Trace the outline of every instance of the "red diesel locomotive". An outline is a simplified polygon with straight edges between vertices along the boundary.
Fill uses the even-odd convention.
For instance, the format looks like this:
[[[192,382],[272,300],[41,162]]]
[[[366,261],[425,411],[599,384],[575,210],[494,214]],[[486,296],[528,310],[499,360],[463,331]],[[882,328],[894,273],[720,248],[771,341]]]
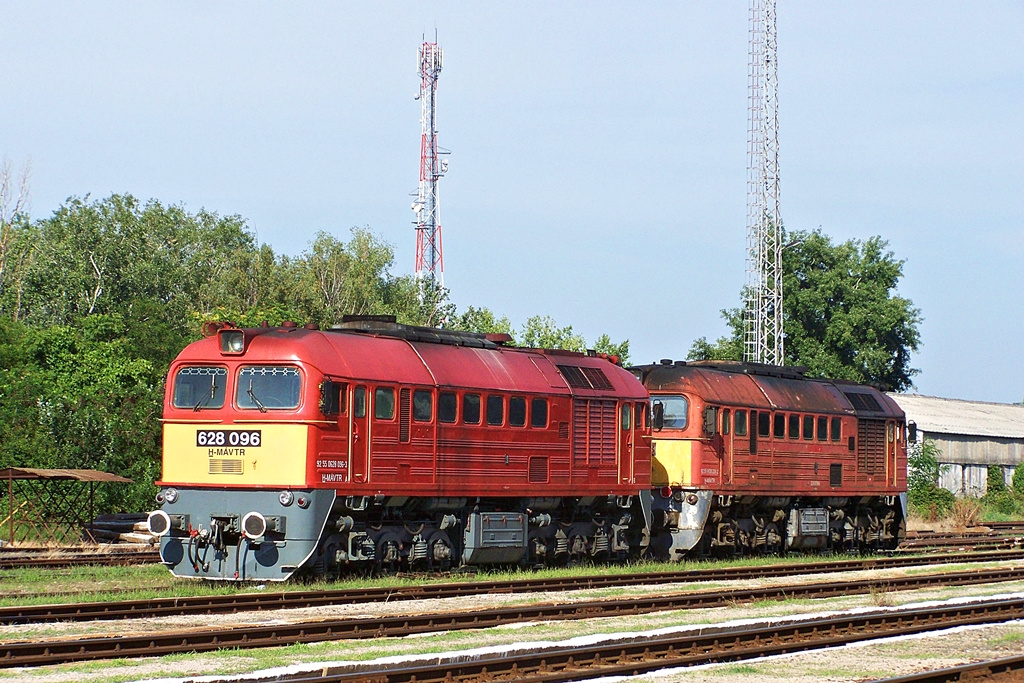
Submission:
[[[893,547],[904,531],[906,449],[903,414],[887,396],[867,386],[807,379],[797,370],[746,365],[670,363],[624,370],[608,358],[591,354],[505,347],[506,335],[484,335],[397,325],[392,319],[354,318],[329,331],[290,325],[244,329],[222,324],[184,350],[170,367],[164,409],[163,476],[150,528],[161,537],[161,558],[175,575],[213,579],[283,580],[300,570],[332,574],[352,568],[438,568],[478,564],[560,564],[577,560],[612,561],[643,557],[677,560],[690,553],[754,553],[806,548],[860,549]]]
[[[893,548],[905,536],[906,484],[906,448],[905,415],[892,398],[874,388],[849,382],[805,378],[802,369],[723,362],[664,362],[633,369],[650,393],[653,410],[652,486],[656,489],[652,555],[676,559],[694,550],[733,553],[775,552],[788,549],[864,550]]]
[[[561,563],[574,558],[624,558],[640,549],[645,521],[637,518],[638,494],[650,490],[650,449],[647,393],[634,376],[604,357],[561,351],[525,350],[501,346],[507,335],[482,335],[397,325],[392,320],[356,319],[328,331],[291,326],[242,329],[226,326],[186,348],[170,367],[164,410],[164,456],[159,509],[150,514],[150,527],[161,535],[161,557],[176,575],[220,579],[281,580],[303,567],[316,572],[336,572],[348,567],[440,567],[465,564]]]

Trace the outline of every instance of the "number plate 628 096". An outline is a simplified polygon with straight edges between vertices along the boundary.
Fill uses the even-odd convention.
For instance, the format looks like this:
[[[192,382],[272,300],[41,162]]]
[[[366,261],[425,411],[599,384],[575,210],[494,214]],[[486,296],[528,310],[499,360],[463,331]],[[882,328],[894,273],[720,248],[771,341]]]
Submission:
[[[222,446],[241,447],[259,447],[261,443],[261,430],[198,430],[196,436],[196,447]]]

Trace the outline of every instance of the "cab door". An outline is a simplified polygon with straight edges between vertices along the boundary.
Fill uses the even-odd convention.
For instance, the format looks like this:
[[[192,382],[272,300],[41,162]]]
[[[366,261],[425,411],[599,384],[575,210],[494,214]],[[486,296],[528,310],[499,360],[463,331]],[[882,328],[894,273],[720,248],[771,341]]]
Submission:
[[[349,470],[351,474],[351,480],[356,483],[362,483],[368,481],[368,450],[370,438],[367,405],[368,405],[366,385],[356,385],[352,387],[349,404],[352,408],[350,412],[349,439],[349,451],[350,457]]]

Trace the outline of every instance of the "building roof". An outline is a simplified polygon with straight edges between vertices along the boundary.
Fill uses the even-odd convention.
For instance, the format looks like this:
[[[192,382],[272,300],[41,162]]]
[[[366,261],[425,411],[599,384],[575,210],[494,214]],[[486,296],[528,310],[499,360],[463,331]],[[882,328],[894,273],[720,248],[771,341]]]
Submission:
[[[7,468],[0,471],[0,480],[17,479],[74,480],[79,481],[129,483],[133,480],[102,471],[83,469],[50,469],[28,468]]]
[[[1018,439],[1024,439],[1024,405],[978,402],[917,395],[891,393],[890,395],[906,413],[908,423],[914,421],[923,432]]]

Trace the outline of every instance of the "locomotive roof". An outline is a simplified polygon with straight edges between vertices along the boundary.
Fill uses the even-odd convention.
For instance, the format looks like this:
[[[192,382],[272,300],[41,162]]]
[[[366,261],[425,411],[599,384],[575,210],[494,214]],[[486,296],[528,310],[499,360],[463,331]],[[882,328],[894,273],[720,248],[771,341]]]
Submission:
[[[798,367],[780,367],[751,364],[720,362],[676,363],[641,366],[634,369],[650,392],[687,392],[701,397],[706,401],[720,404],[805,412],[844,413],[863,415],[867,417],[903,417],[903,412],[891,398],[875,388],[846,381],[810,378],[805,376],[806,369]]]
[[[636,399],[646,399],[646,393],[628,372],[605,359],[567,351],[527,349],[502,346],[502,336],[474,334],[399,325],[385,321],[384,325],[359,322],[357,326],[348,325],[327,330],[315,330],[289,326],[249,329],[250,336],[243,356],[221,356],[216,338],[202,340],[184,350],[177,360],[185,362],[233,361],[245,363],[296,362],[306,363],[331,376],[356,380],[444,387],[489,388],[527,393],[570,393],[583,396],[623,396]]]

